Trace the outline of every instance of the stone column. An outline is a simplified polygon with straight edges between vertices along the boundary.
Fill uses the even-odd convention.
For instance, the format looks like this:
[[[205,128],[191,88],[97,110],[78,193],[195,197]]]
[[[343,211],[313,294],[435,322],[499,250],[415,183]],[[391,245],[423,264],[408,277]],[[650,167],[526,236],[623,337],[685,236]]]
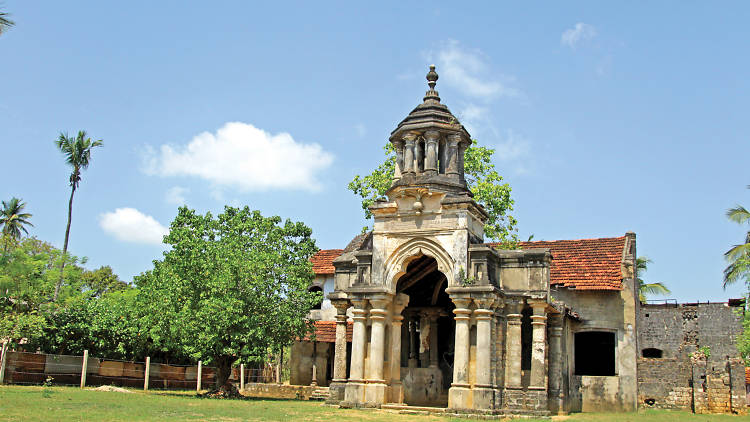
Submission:
[[[417,141],[415,144],[415,169],[418,174],[423,173],[425,164],[425,148],[424,141]]]
[[[409,356],[408,367],[415,368],[419,366],[418,363],[419,339],[417,332],[417,321],[418,319],[416,315],[412,315],[410,318],[409,329]]]
[[[416,135],[412,134],[407,134],[403,136],[404,144],[404,173],[411,174],[415,174],[415,143]]]
[[[432,368],[437,368],[439,363],[438,350],[438,325],[439,311],[433,309],[428,315],[430,325],[429,334],[430,338],[429,355],[429,366]]]
[[[455,178],[458,178],[458,146],[461,139],[460,135],[454,134],[448,136],[447,143],[447,161],[446,174]]]
[[[530,388],[541,389],[546,390],[546,350],[546,310],[547,302],[542,300],[540,301],[530,301],[529,303],[533,311],[531,318],[532,332],[532,352],[531,367]]]
[[[564,401],[565,397],[563,389],[563,355],[562,344],[563,318],[562,314],[555,314],[549,316],[549,346],[550,350],[549,363],[549,401],[551,413],[564,414],[565,412]]]
[[[469,145],[466,143],[459,143],[458,150],[457,163],[457,167],[459,178],[462,182],[465,181],[464,172],[464,157],[465,151]]]
[[[331,300],[332,305],[336,308],[337,312],[336,319],[336,337],[334,353],[333,379],[329,387],[329,397],[327,401],[330,403],[338,403],[344,400],[344,393],[346,382],[347,344],[346,334],[347,326],[347,317],[346,312],[349,306],[348,300],[339,300]]]
[[[453,381],[449,391],[449,408],[454,409],[469,409],[471,401],[471,393],[469,381],[470,327],[470,319],[471,311],[469,307],[471,299],[467,297],[456,297],[452,299],[456,307],[454,310],[455,318],[454,364],[454,368]]]
[[[404,140],[398,140],[393,142],[396,152],[396,160],[393,180],[395,181],[401,178],[402,174],[404,171]]]
[[[491,328],[491,320],[494,314],[492,308],[493,302],[492,298],[474,299],[476,307],[473,313],[476,320],[477,330],[476,358],[475,367],[476,372],[475,377],[475,382],[473,394],[473,403],[475,409],[492,409],[494,406],[494,392],[491,380],[491,362],[492,342],[493,338]]]
[[[505,388],[503,402],[505,408],[516,409],[524,407],[524,397],[522,389],[521,374],[521,350],[522,346],[521,325],[521,307],[523,303],[523,299],[514,299],[508,301],[506,306],[507,312],[506,335],[505,344],[506,348],[505,359]]]
[[[393,307],[392,326],[391,333],[390,368],[391,384],[390,388],[389,401],[395,403],[404,403],[404,392],[400,374],[401,366],[401,356],[402,322],[404,318],[402,314],[403,309],[407,306],[409,300],[409,296],[402,293],[399,293],[394,300]]]
[[[384,378],[384,372],[385,322],[388,312],[387,308],[390,301],[389,297],[377,295],[370,298],[371,309],[370,310],[371,330],[370,349],[371,353],[369,357],[370,376],[367,380],[365,392],[365,402],[369,405],[375,405],[384,404],[386,399],[386,386]]]
[[[431,176],[437,175],[438,169],[438,149],[439,131],[428,131],[425,133],[426,153],[424,168],[426,173]]]
[[[496,395],[495,402],[497,408],[501,407],[502,401],[502,392],[504,388],[505,362],[504,356],[505,348],[505,319],[503,313],[505,304],[501,299],[496,303],[495,316],[495,326],[496,330],[495,335],[496,352],[495,383]]]
[[[312,365],[311,386],[315,387],[318,385],[317,380],[317,372],[318,374],[317,366],[317,362],[318,358],[317,353],[317,341],[314,341],[313,344]]]
[[[366,333],[367,311],[367,299],[352,299],[353,309],[353,326],[352,355],[350,365],[350,374],[349,381],[346,386],[345,395],[345,402],[349,405],[359,405],[364,403],[364,365],[365,353],[367,345]]]

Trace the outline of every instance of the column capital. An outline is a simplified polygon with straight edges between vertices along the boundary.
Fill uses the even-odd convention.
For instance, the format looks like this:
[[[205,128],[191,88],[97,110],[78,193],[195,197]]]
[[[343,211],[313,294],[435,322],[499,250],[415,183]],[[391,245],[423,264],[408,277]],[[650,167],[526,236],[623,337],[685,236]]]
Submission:
[[[440,135],[439,131],[435,130],[428,130],[424,133],[424,137],[426,141],[431,142],[437,142],[440,136]]]
[[[463,137],[459,134],[451,134],[447,136],[447,138],[449,145],[453,147],[458,145],[461,141]]]
[[[407,132],[409,133],[405,133],[402,137],[402,140],[406,142],[404,143],[410,144],[408,143],[413,143],[416,139],[418,135],[417,134],[412,132]]]
[[[347,311],[350,306],[349,300],[347,299],[331,299],[330,301],[333,306],[335,307],[337,311],[337,315],[345,315]]]
[[[404,141],[403,139],[396,139],[392,141],[392,142],[397,149],[403,147],[405,142]]]
[[[478,309],[488,310],[492,309],[495,302],[495,299],[491,297],[487,298],[473,298],[473,301]]]
[[[409,296],[403,293],[399,293],[394,297],[393,302],[393,310],[394,316],[401,316],[401,314],[408,304],[409,302]]]

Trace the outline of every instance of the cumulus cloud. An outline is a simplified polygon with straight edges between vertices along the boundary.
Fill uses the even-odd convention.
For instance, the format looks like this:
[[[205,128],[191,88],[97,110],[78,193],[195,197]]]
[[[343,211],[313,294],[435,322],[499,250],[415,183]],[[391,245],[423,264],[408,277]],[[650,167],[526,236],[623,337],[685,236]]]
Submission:
[[[486,56],[479,49],[470,49],[463,47],[457,40],[449,40],[438,51],[435,58],[437,62],[440,79],[438,83],[444,82],[460,90],[468,96],[488,100],[500,97],[516,97],[520,95],[520,91],[512,86],[513,78],[495,73],[490,74]]]
[[[215,133],[204,132],[197,135],[184,146],[163,145],[157,150],[147,148],[144,169],[146,173],[165,177],[176,176],[192,176],[204,179],[220,187],[232,187],[244,191],[265,191],[271,189],[294,189],[310,191],[317,191],[322,187],[317,174],[333,162],[333,155],[323,150],[321,146],[315,143],[305,144],[295,141],[289,133],[271,134],[250,124],[239,122],[228,122]]]
[[[191,190],[180,186],[175,186],[169,189],[168,189],[165,195],[165,201],[170,204],[179,205],[185,205],[186,201],[185,195]]]
[[[573,27],[564,31],[561,36],[561,44],[569,46],[571,48],[575,49],[580,42],[594,38],[597,34],[596,28],[594,26],[580,22]]]
[[[119,240],[127,242],[145,244],[158,245],[162,243],[162,238],[169,232],[168,228],[162,225],[152,217],[142,213],[136,209],[132,208],[119,208],[112,212],[106,212],[100,215],[99,220],[100,227],[105,231]]]

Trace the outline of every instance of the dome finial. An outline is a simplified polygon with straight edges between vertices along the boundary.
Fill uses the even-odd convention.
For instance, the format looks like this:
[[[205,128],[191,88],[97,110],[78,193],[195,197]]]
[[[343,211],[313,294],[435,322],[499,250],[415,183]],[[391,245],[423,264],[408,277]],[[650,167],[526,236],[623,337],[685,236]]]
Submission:
[[[429,71],[426,76],[426,78],[428,81],[429,89],[426,93],[424,99],[425,102],[429,101],[433,101],[440,102],[440,98],[438,93],[435,89],[436,82],[439,77],[435,70],[435,64],[429,66]]]

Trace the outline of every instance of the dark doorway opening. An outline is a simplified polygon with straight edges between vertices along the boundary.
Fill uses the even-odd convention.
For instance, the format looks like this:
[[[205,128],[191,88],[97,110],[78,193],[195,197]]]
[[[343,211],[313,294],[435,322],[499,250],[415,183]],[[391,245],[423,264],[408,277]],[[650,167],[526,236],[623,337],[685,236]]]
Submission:
[[[611,332],[590,331],[588,332],[580,332],[575,334],[575,375],[601,376],[615,376],[615,333]]]

